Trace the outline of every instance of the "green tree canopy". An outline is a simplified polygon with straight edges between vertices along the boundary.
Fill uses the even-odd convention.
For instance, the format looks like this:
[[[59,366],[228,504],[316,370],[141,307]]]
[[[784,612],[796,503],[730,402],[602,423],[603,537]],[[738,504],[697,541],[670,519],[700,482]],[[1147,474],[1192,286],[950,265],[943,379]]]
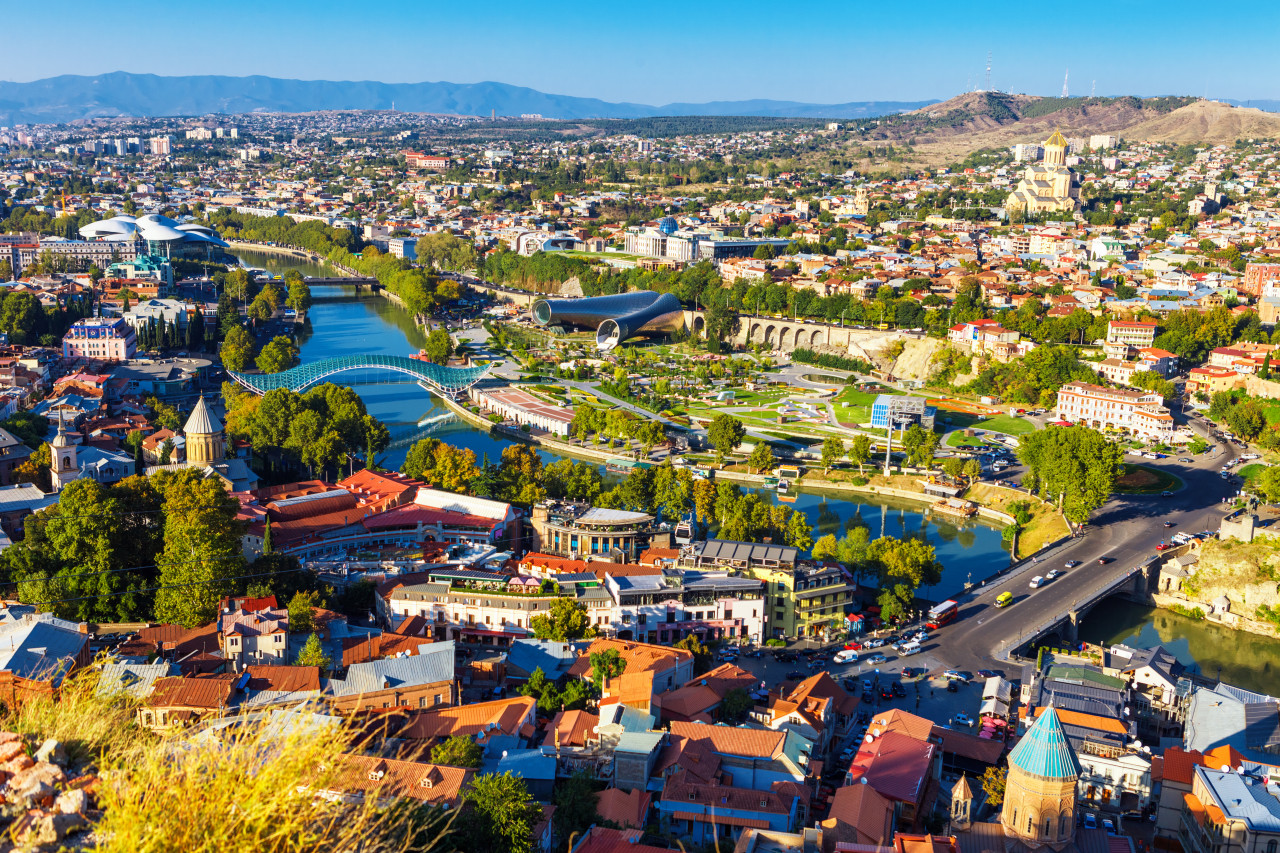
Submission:
[[[1082,425],[1066,427],[1054,427],[1037,431],[1021,437],[1017,453],[1019,458],[1029,469],[1024,484],[1046,497],[1061,501],[1061,507],[1065,517],[1074,524],[1082,524],[1108,500],[1121,469],[1122,455],[1120,448],[1096,431]]]
[[[531,626],[537,639],[549,639],[561,642],[594,637],[597,631],[591,624],[584,605],[571,598],[558,596],[551,604],[549,613],[531,618]]]
[[[731,453],[742,441],[746,434],[746,429],[742,422],[730,415],[722,413],[714,417],[708,428],[708,438],[715,449],[718,461],[722,461],[725,456]]]
[[[433,748],[430,755],[431,763],[450,766],[477,769],[483,765],[484,749],[469,737],[454,735]]]

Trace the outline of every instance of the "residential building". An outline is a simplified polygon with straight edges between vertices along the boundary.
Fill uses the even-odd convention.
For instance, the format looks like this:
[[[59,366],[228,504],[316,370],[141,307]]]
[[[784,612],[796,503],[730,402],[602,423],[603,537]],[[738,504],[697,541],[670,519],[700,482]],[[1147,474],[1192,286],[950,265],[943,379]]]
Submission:
[[[878,732],[874,724],[866,740],[861,744],[845,776],[845,785],[867,784],[893,805],[894,823],[901,828],[913,827],[926,818],[927,787],[938,783],[941,765],[939,747],[925,739],[920,739],[896,730]]]
[[[461,693],[454,675],[455,646],[452,640],[428,644],[416,656],[386,659],[350,665],[344,679],[332,679],[327,683],[326,697],[334,710],[346,712],[368,709],[403,707],[423,709],[456,704]]]
[[[1243,381],[1241,374],[1229,368],[1200,366],[1193,368],[1189,371],[1185,389],[1189,395],[1203,394],[1208,397],[1219,392],[1233,390]]]
[[[0,699],[8,708],[14,708],[31,698],[52,698],[68,675],[93,661],[87,624],[67,621],[48,614],[31,612],[33,608],[5,607],[0,620]]]
[[[460,804],[463,789],[469,785],[475,770],[371,755],[344,754],[337,760],[337,771],[326,788],[317,792],[322,798],[351,803],[372,800],[388,806],[406,799],[422,804],[453,808]]]
[[[687,771],[680,771],[667,779],[659,801],[655,805],[663,824],[676,836],[698,846],[714,846],[722,841],[736,842],[745,829],[751,828],[785,832],[792,831],[802,816],[799,786],[792,782],[776,782],[769,791],[755,790],[714,782],[709,784],[693,776]]]
[[[494,413],[521,426],[528,426],[562,437],[568,437],[575,411],[573,407],[553,404],[517,388],[508,387],[490,388],[479,388],[474,386],[467,391],[470,400],[478,404],[482,411]]]
[[[809,755],[805,752],[809,742],[794,732],[766,730],[673,721],[670,725],[671,738],[683,738],[718,758],[721,771],[730,774],[736,787],[771,792],[776,782],[790,782],[803,785],[808,775]]]
[[[1208,768],[1198,765],[1193,772],[1192,792],[1184,795],[1178,839],[1187,853],[1220,853],[1224,851],[1238,851],[1242,853],[1270,853],[1280,845],[1280,795],[1273,781],[1253,768],[1243,767]]]
[[[1005,329],[995,320],[978,320],[955,325],[949,328],[948,339],[955,347],[973,353],[990,353],[999,361],[1006,361],[1019,353],[1020,332]]]
[[[1280,263],[1251,263],[1246,264],[1244,276],[1241,282],[1241,290],[1250,296],[1259,297],[1263,295],[1266,288],[1280,285]]]
[[[1079,381],[1066,384],[1059,390],[1056,410],[1058,420],[1083,423],[1096,429],[1112,429],[1125,430],[1136,436],[1153,440],[1169,440],[1173,433],[1173,420],[1163,405],[1163,398],[1157,393],[1111,389]]]
[[[63,357],[67,359],[80,358],[108,361],[127,361],[133,358],[136,352],[136,335],[134,330],[123,318],[85,318],[76,321],[64,335],[62,345]]]
[[[1152,347],[1157,329],[1157,323],[1112,320],[1108,322],[1107,343],[1124,344],[1137,349]]]
[[[219,626],[223,655],[237,670],[249,664],[286,664],[292,661],[289,632],[288,612],[286,608],[247,611],[239,609],[219,615]]]

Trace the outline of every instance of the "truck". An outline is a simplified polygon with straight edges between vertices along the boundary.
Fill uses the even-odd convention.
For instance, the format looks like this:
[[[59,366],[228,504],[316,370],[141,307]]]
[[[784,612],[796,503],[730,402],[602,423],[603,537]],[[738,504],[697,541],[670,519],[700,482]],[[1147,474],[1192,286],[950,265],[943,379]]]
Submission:
[[[954,620],[958,614],[958,603],[953,600],[947,600],[930,609],[926,625],[929,630],[936,630]]]

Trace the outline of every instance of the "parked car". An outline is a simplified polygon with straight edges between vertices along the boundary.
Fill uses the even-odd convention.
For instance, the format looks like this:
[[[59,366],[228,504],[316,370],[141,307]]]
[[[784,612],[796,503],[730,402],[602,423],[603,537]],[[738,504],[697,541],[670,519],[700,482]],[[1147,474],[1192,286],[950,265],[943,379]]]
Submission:
[[[859,650],[864,648],[865,644],[861,642],[857,641],[851,641],[844,644],[843,648],[846,650]]]
[[[953,722],[958,725],[963,725],[969,727],[973,726],[974,722],[972,718],[968,714],[961,712],[954,714]]]
[[[1115,825],[1110,818],[1104,818],[1102,823],[1107,835],[1112,836],[1118,835]]]
[[[891,686],[891,691],[893,695],[899,698],[905,698],[907,694],[906,695],[905,687],[900,682],[894,681]]]
[[[984,669],[980,669],[977,673],[978,677],[985,679],[995,677],[999,674],[990,670]]]
[[[857,650],[847,648],[836,653],[832,660],[832,664],[846,664],[857,660]]]
[[[1096,829],[1098,825],[1096,814],[1087,811],[1084,815],[1084,827],[1088,829]]]
[[[864,648],[870,649],[882,647],[885,643],[884,639],[878,638],[868,638],[863,644]]]
[[[803,681],[808,676],[802,671],[794,670],[792,671],[788,671],[785,676],[786,680],[795,681]]]
[[[948,681],[946,685],[946,691],[954,693],[958,692],[958,683],[954,681]]]
[[[968,673],[963,672],[956,670],[948,670],[943,673],[943,677],[965,683],[969,683],[971,679]]]
[[[1163,491],[1159,494],[1163,497],[1168,497],[1173,495],[1173,491],[1165,490],[1167,491]]]
[[[884,654],[876,652],[870,655],[866,660],[867,664],[876,665],[884,664],[887,660]]]
[[[923,674],[924,670],[923,668],[913,667],[903,667],[901,673],[903,678],[914,678]]]
[[[1166,550],[1171,546],[1167,543],[1162,541],[1155,546],[1155,550],[1159,552]]]

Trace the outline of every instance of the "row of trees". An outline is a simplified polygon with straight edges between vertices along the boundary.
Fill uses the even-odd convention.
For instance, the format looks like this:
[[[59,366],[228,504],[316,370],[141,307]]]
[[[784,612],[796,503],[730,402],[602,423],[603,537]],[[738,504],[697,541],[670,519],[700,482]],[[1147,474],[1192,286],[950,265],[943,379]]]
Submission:
[[[362,400],[351,388],[325,383],[302,394],[286,389],[273,389],[261,397],[243,391],[231,383],[223,383],[223,394],[226,410],[226,429],[228,436],[247,439],[256,452],[291,467],[302,466],[311,474],[340,470],[344,461],[363,455],[367,465],[390,443],[390,435],[385,425],[368,413]]]

